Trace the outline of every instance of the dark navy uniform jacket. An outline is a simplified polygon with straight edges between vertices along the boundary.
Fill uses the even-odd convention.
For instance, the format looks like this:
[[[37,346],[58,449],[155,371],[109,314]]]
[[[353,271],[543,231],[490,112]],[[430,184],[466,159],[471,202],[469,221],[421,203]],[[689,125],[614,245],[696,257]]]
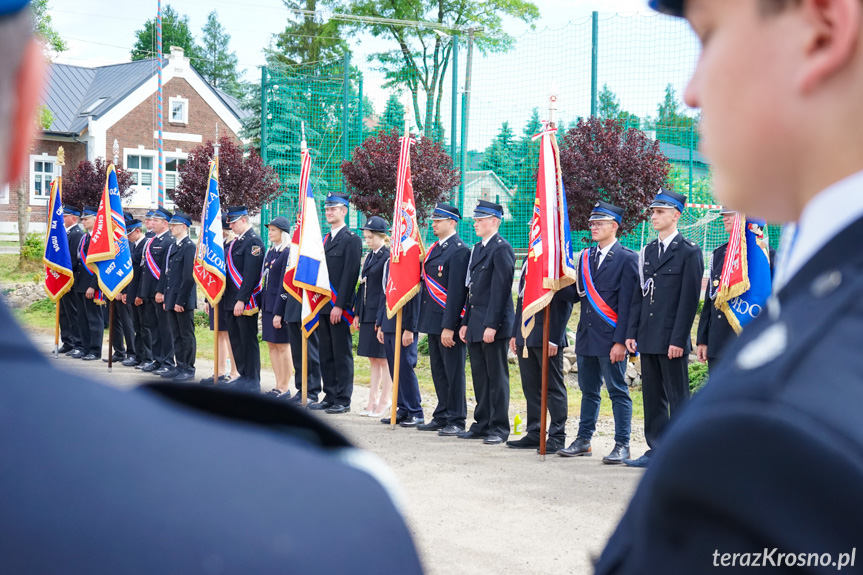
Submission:
[[[271,262],[267,271],[267,277],[261,298],[261,310],[276,315],[284,317],[285,309],[288,298],[294,299],[283,289],[283,282],[286,268],[288,263],[290,251],[288,246],[276,253],[272,247],[265,256],[265,262]],[[268,263],[265,263],[265,269]]]
[[[361,323],[369,323],[376,324],[381,297],[384,291],[383,280],[384,268],[390,257],[390,248],[383,246],[376,253],[370,252],[365,259],[360,277],[361,282],[357,291],[354,309],[356,316]]]
[[[515,315],[512,297],[512,285],[514,277],[515,255],[512,246],[497,233],[489,239],[485,248],[480,241],[474,246],[469,267],[470,285],[466,314],[461,324],[468,326],[466,338],[468,343],[482,342],[485,329],[490,328],[497,330],[495,339],[508,339],[513,336],[512,329]]]
[[[196,248],[195,243],[187,236],[178,242],[176,240],[173,245],[169,246],[169,257],[164,275],[165,281],[165,310],[172,311],[175,305],[180,305],[186,310],[195,309],[197,305],[196,292],[196,283],[193,275],[193,271]]]
[[[67,231],[67,237],[69,245],[73,274],[76,268],[76,261],[78,257],[78,249],[81,239],[85,233],[84,229],[78,224],[76,224]]]
[[[123,291],[127,296],[127,305],[134,305],[134,299],[137,297],[143,297],[138,295],[143,273],[150,273],[140,267],[143,254],[143,249],[148,238],[142,237],[136,246],[134,242],[129,243],[130,247],[130,251],[133,273],[132,279]]]
[[[327,267],[331,284],[335,291],[335,297],[333,302],[328,302],[321,310],[327,314],[332,310],[333,304],[345,310],[351,310],[355,298],[356,286],[359,277],[362,254],[362,239],[346,226],[341,228],[334,239],[328,232],[324,239]]]
[[[574,291],[574,286],[569,286],[556,292],[549,304],[550,308],[549,341],[561,348],[559,353],[563,353],[563,348],[567,346],[566,333],[566,327],[572,312],[572,300],[578,296]],[[535,323],[527,339],[527,346],[541,348],[543,344],[543,338],[545,310],[541,311],[533,316]],[[521,346],[525,344],[522,332],[523,295],[518,296],[512,330],[516,341],[516,345]],[[522,274],[519,284],[519,294],[521,294],[524,287],[525,277],[523,266]]]
[[[420,306],[420,295],[419,293],[405,303],[402,309],[403,316],[402,321],[402,327],[403,331],[410,331],[416,334],[419,316]],[[381,289],[376,324],[385,333],[395,333],[396,329],[397,318],[395,315],[391,318],[387,318],[386,301],[385,293]],[[389,263],[387,259],[384,271],[384,277],[388,277],[388,271]]]
[[[759,554],[759,565],[765,565],[764,550],[776,563],[776,553],[833,553],[833,560],[857,547],[856,570],[860,564],[860,538],[863,531],[863,465],[863,356],[859,352],[863,323],[863,250],[848,248],[863,244],[863,221],[859,219],[821,248],[776,295],[780,306],[770,305],[729,345],[710,380],[670,424],[626,512],[601,557],[596,572],[602,574],[657,573],[701,573],[713,570],[714,551]],[[836,567],[810,567],[799,572],[820,573]]]
[[[658,238],[644,247],[643,275],[646,283],[652,281],[652,286],[645,295],[640,287],[636,287],[633,296],[626,339],[636,339],[639,353],[666,355],[670,345],[683,348],[685,353],[691,352],[691,329],[700,299],[701,283],[704,271],[703,255],[700,247],[677,233],[660,260]]]
[[[633,295],[639,289],[638,264],[638,254],[615,241],[597,270],[595,266],[597,246],[590,247],[589,256],[594,284],[600,296],[618,315],[615,328],[600,317],[586,297],[577,298],[580,303],[580,315],[576,338],[576,354],[586,356],[608,356],[614,344],[625,344]],[[582,290],[580,272],[577,279]],[[573,293],[577,296],[577,291],[573,290],[567,293]]]
[[[98,278],[95,273],[91,274],[86,266],[85,261],[80,258],[80,242],[83,241],[83,252],[85,259],[88,252],[91,235],[85,232],[79,238],[79,242],[75,247],[73,263],[73,291],[76,293],[84,293],[90,288],[99,289]]]
[[[430,249],[424,264],[425,272],[430,279],[436,282],[446,290],[446,307],[441,306],[433,297],[426,282],[423,282],[418,330],[423,333],[439,335],[446,328],[458,333],[467,296],[467,288],[465,284],[468,262],[470,258],[470,250],[457,234],[449,238],[444,243],[436,242]]]
[[[420,574],[422,570],[409,531],[389,494],[373,474],[383,464],[351,446],[342,435],[299,408],[252,395],[196,386],[159,384],[123,391],[55,368],[18,327],[4,303],[0,302],[0,362],[3,372],[0,399],[0,564],[4,573],[119,573],[134,574],[177,573],[356,573],[366,569],[385,574]],[[283,488],[286,476],[329,493],[350,493],[350,497],[315,499],[300,491]],[[387,553],[380,554],[380,541],[387,541]]]
[[[138,288],[139,292],[137,297],[148,298],[153,298],[157,292],[164,294],[165,287],[164,280],[164,274],[166,265],[167,247],[174,243],[174,239],[169,230],[159,237],[145,238],[142,259],[142,265],[141,269],[142,273],[141,282]],[[155,263],[159,270],[160,275],[159,279],[155,278],[146,262],[147,243],[152,239],[150,246],[150,252]]]
[[[226,281],[225,298],[225,303],[231,310],[238,300],[247,305],[251,297],[252,292],[258,285],[260,281],[264,254],[264,246],[260,237],[251,226],[242,236],[235,239],[231,244],[230,251],[234,265],[242,276],[242,283],[238,289],[229,276]]]

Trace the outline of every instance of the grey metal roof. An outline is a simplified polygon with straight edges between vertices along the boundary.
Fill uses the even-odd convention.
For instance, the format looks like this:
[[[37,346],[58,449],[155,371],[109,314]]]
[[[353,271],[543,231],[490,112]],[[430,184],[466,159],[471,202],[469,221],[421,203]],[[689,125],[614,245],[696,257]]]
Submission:
[[[113,65],[91,68],[59,64],[51,64],[44,102],[55,117],[48,132],[67,134],[80,134],[87,127],[89,115],[98,118],[107,112],[150,78],[157,74],[157,59],[153,58]],[[242,109],[238,100],[218,90],[211,88],[240,120],[250,114]],[[95,103],[96,107],[85,115],[81,114]],[[169,59],[163,58],[163,65],[167,65]]]

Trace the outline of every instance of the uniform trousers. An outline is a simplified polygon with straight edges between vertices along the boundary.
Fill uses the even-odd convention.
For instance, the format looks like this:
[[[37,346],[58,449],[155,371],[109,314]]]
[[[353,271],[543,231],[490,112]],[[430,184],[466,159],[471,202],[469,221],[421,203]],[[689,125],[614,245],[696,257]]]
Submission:
[[[474,413],[475,422],[469,428],[473,433],[484,436],[498,436],[506,440],[510,432],[510,427],[508,411],[509,407],[509,373],[507,361],[507,349],[508,339],[495,339],[493,343],[477,342],[468,344],[474,390],[476,398],[476,407]]]
[[[69,345],[75,348],[82,349],[82,342],[78,317],[78,295],[69,290],[60,300],[60,324],[61,340],[64,345]]]
[[[527,436],[538,440],[540,435],[541,411],[542,372],[543,353],[541,347],[527,347],[528,357],[523,357],[524,346],[517,346],[517,352],[523,389],[527,405]],[[562,447],[565,442],[565,429],[568,413],[567,393],[564,382],[563,371],[563,352],[561,348],[554,357],[549,357],[548,368],[548,382],[547,405],[549,416],[548,441],[559,443]]]
[[[133,328],[135,333],[134,344],[134,348],[136,359],[142,363],[153,361],[152,348],[152,338],[149,325],[148,323],[145,328],[146,311],[145,304],[138,306],[134,304],[133,300],[128,300],[127,304],[130,310]]]
[[[615,425],[615,444],[629,445],[631,432],[632,403],[625,378],[627,360],[611,363],[609,355],[599,356],[586,356],[580,355],[577,357],[579,386],[582,392],[582,398],[578,434],[578,438],[589,442],[594,432],[600,409],[601,398],[600,391],[604,380],[611,401]]]
[[[673,416],[689,398],[688,363],[688,353],[679,358],[671,359],[662,354],[641,354],[643,400],[645,427],[645,438],[651,450],[656,448],[664,430]]]
[[[433,415],[433,421],[449,426],[455,426],[464,430],[467,411],[466,398],[466,379],[465,368],[467,347],[455,336],[455,346],[450,348],[443,346],[440,334],[428,334],[429,356],[431,371],[438,402]]]
[[[329,313],[321,313],[318,331],[320,331],[320,363],[325,401],[338,405],[350,406],[353,386],[354,369],[352,347],[352,338],[349,325],[343,318],[339,323],[334,325],[329,322]]]
[[[153,360],[160,366],[172,367],[174,363],[173,337],[170,326],[168,316],[168,312],[164,310],[162,303],[156,303],[155,298],[146,298],[144,306],[147,306],[148,319],[148,323],[153,340]]]
[[[421,405],[421,397],[415,369],[418,355],[418,339],[416,333],[413,342],[409,347],[401,346],[397,406],[397,417],[417,417],[424,420],[424,415]],[[384,349],[391,377],[394,377],[396,333],[384,333]]]
[[[134,341],[134,331],[132,324],[131,313],[127,305],[122,303],[119,298],[113,302],[114,316],[112,342],[114,352],[122,354],[127,353],[131,355],[135,354]],[[109,301],[108,306],[112,305]]]
[[[82,336],[82,348],[86,354],[91,354],[101,357],[104,328],[102,316],[101,306],[97,305],[93,299],[88,299],[81,293],[79,293],[80,298],[78,307],[79,329]]]
[[[232,314],[228,316],[228,332],[237,370],[244,381],[246,390],[260,392],[260,353],[258,337],[258,312],[251,315],[242,315],[238,317]]]
[[[307,340],[307,358],[308,366],[307,399],[311,402],[316,402],[321,391],[321,370],[319,352],[319,339],[317,328]],[[294,368],[294,381],[297,391],[301,394],[303,373],[302,362],[302,341],[301,324],[297,322],[287,322],[288,338],[291,343],[291,352]]]
[[[183,373],[190,373],[194,374],[195,370],[196,344],[194,321],[194,308],[187,308],[182,312],[168,311],[169,322],[173,336],[176,364],[177,369]]]

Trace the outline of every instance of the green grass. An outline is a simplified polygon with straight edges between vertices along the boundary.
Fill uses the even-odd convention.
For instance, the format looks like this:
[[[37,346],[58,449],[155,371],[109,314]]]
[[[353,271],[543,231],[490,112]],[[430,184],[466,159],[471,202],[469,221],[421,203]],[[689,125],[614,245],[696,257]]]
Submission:
[[[29,328],[39,330],[53,330],[55,323],[55,304],[50,300],[46,298],[38,301],[25,308],[14,310],[14,314],[20,323]]]
[[[40,262],[26,262],[23,268],[19,268],[19,258],[18,254],[0,254],[0,283],[31,283],[43,281],[45,274],[43,266]]]

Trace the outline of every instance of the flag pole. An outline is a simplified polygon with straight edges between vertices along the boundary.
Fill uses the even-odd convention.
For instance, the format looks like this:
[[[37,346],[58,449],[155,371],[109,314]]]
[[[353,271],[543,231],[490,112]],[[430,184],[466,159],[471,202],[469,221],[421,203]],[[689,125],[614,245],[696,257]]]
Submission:
[[[213,385],[217,386],[219,382],[219,318],[220,304],[222,297],[215,302],[214,311],[214,370]],[[214,160],[216,163],[216,171],[218,169],[219,144],[218,135],[218,122],[216,125],[216,138],[214,144]],[[209,200],[206,205],[209,212]],[[216,175],[218,179],[218,171]],[[204,221],[201,225],[205,225]],[[209,181],[208,188],[209,190]]]
[[[302,379],[301,396],[302,400],[301,405],[306,408],[308,395],[308,335],[301,325],[302,345],[302,362],[301,366],[302,370]]]
[[[114,313],[114,300],[110,298],[109,303],[109,328],[108,341],[108,372],[111,373],[112,371],[113,345],[113,335]]]
[[[395,430],[398,398],[401,349],[402,333],[402,318],[403,308],[399,308],[397,312],[395,340],[395,349],[394,360],[393,377],[391,415],[390,422],[391,428]]]
[[[54,359],[59,359],[60,322],[60,297],[55,302],[55,321],[54,332],[55,338]],[[62,146],[59,146],[57,153],[57,160],[55,165],[58,172],[56,180],[60,180],[62,177],[62,167],[65,163],[65,154]],[[60,195],[60,189],[55,187],[57,196],[58,198]]]
[[[541,379],[541,403],[540,426],[540,441],[539,452],[541,461],[545,461],[546,451],[546,439],[547,433],[546,429],[547,417],[548,374],[549,364],[549,344],[550,304],[544,308],[543,341],[543,345]],[[560,354],[563,350],[558,350]]]

